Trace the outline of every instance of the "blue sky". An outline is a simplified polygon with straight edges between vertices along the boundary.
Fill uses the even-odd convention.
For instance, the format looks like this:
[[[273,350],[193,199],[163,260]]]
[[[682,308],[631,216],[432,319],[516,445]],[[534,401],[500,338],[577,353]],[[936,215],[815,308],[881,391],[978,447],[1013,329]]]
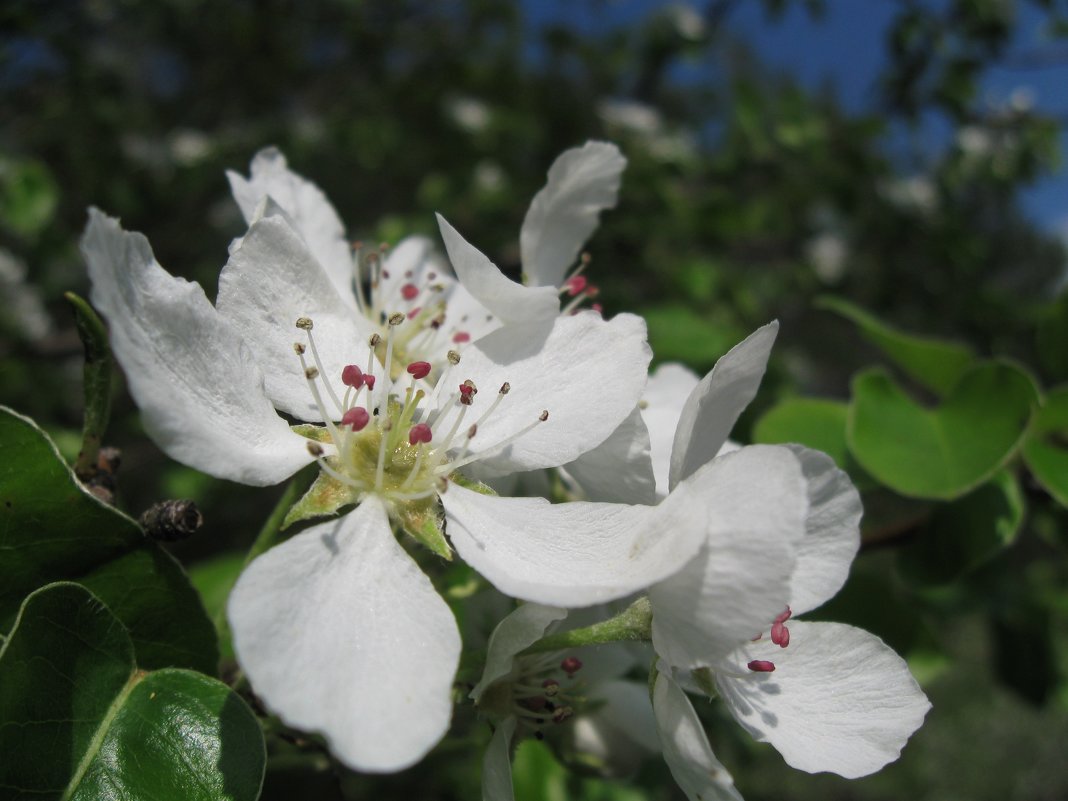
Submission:
[[[768,21],[758,0],[743,0],[728,18],[728,30],[751,44],[766,63],[791,73],[805,85],[815,88],[830,82],[847,108],[859,111],[877,108],[877,77],[886,62],[884,35],[900,5],[892,0],[826,0],[827,12],[821,20],[813,20],[801,8],[795,8],[773,23]],[[982,86],[984,100],[1004,104],[1013,92],[1022,88],[1032,95],[1037,109],[1068,119],[1068,45],[1060,45],[1066,55],[1059,66],[1039,69],[999,66],[990,69]],[[530,0],[524,5],[532,22],[565,21],[580,29],[592,29],[606,23],[638,22],[664,3],[653,0],[609,0],[596,9],[590,4],[555,0]],[[1025,190],[1021,198],[1026,212],[1042,226],[1068,236],[1068,167]],[[1042,15],[1017,1],[1021,23],[1006,62],[1021,53],[1030,52],[1043,44]],[[946,145],[947,127],[934,118],[925,122],[920,134],[922,143],[934,151]],[[1061,132],[1062,152],[1068,151],[1068,132]],[[694,0],[690,4],[701,9],[706,3]]]

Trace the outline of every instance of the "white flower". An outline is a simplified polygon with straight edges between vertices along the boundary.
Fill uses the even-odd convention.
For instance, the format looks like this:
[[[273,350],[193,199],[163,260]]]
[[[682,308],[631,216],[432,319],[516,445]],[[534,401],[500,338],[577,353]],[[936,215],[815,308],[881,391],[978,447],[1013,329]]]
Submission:
[[[249,179],[234,172],[227,172],[233,194],[249,226],[265,215],[282,217],[303,244],[292,243],[292,250],[306,250],[290,268],[308,274],[301,293],[338,313],[345,310],[353,317],[351,325],[365,340],[374,332],[386,337],[388,315],[400,312],[409,317],[406,326],[394,334],[394,346],[399,362],[442,360],[449,349],[462,352],[467,343],[501,326],[499,321],[458,283],[447,265],[426,237],[407,237],[390,250],[353,246],[347,241],[341,219],[320,188],[289,169],[285,158],[276,148],[264,148],[252,160]],[[259,254],[252,251],[243,258],[249,267],[231,280],[221,279],[218,306],[222,312],[232,306],[242,328],[250,291],[272,309],[284,298],[276,293],[292,287],[259,283],[255,267]],[[268,394],[285,408],[286,398],[276,398],[269,378]],[[433,362],[436,377],[445,363],[438,361]],[[309,260],[318,263],[318,270],[309,266]],[[300,402],[306,405],[307,399],[302,392]]]
[[[567,150],[556,159],[548,171],[547,183],[533,198],[520,230],[520,249],[523,283],[518,283],[506,277],[492,261],[470,244],[439,214],[438,221],[450,260],[461,282],[482,305],[504,323],[526,323],[569,312],[597,293],[581,273],[586,263],[579,259],[580,250],[597,225],[600,212],[615,205],[626,161],[614,144],[588,141],[584,146]],[[561,309],[560,294],[570,296],[569,302]]]
[[[197,285],[172,276],[157,264],[147,242],[93,209],[82,244],[93,283],[91,300],[111,323],[112,343],[151,437],[172,457],[217,477],[258,485],[278,483],[316,457],[325,472],[312,491],[326,512],[357,501],[356,511],[309,528],[252,562],[233,590],[228,609],[238,659],[266,706],[295,727],[322,733],[339,759],[360,770],[391,771],[416,762],[444,733],[450,717],[449,691],[461,646],[452,613],[392,534],[391,520],[446,555],[436,498],[461,555],[475,555],[475,565],[535,556],[524,570],[538,596],[579,605],[619,597],[671,572],[698,546],[698,537],[679,525],[678,507],[615,507],[604,504],[559,504],[484,495],[456,483],[463,468],[476,460],[484,471],[501,473],[544,468],[570,460],[604,439],[636,405],[649,357],[643,321],[627,314],[606,322],[593,312],[501,328],[468,345],[459,364],[452,358],[435,387],[423,387],[429,365],[415,361],[394,372],[391,333],[409,322],[396,313],[383,341],[372,344],[288,219],[266,202],[244,237],[232,245],[216,311]],[[312,433],[321,444],[294,433],[273,407],[326,426]]]
[[[831,771],[851,779],[872,773],[894,759],[931,707],[903,661],[876,636],[845,624],[793,622],[790,616],[812,610],[834,596],[844,583],[859,545],[860,498],[848,477],[827,455],[795,445],[788,446],[803,470],[807,507],[799,533],[779,541],[779,553],[741,543],[730,544],[732,571],[723,571],[722,543],[712,541],[680,572],[649,589],[653,612],[653,644],[666,666],[694,669],[708,690],[710,678],[734,717],[758,740],[772,743],[792,766],[809,772]],[[766,326],[730,351],[688,395],[671,436],[669,487],[710,459],[713,465],[736,458],[753,447],[717,457],[735,420],[756,391],[776,332]],[[661,452],[670,429],[671,411],[661,406],[662,417],[650,415],[653,453]],[[770,636],[751,639],[771,624]],[[754,626],[753,611],[766,617]]]
[[[520,654],[568,615],[568,610],[531,603],[520,607],[502,620],[491,636],[483,676],[471,693],[483,714],[494,722],[495,729],[483,761],[482,797],[484,801],[513,801],[510,748],[517,735],[532,735],[539,739],[549,730],[570,725],[574,747],[585,756],[599,758],[605,766],[628,764],[632,771],[642,756],[661,753],[679,784],[691,799],[741,801],[728,773],[713,755],[692,705],[668,673],[659,673],[651,693],[648,684],[619,679],[635,663],[621,646],[601,646],[609,651],[584,663],[574,654],[555,652],[524,655]]]

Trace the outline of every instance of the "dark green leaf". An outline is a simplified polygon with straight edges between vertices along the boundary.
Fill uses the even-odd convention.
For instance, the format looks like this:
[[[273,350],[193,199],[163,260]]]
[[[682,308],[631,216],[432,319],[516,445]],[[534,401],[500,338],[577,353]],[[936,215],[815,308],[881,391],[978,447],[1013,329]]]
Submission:
[[[178,665],[214,674],[218,658],[214,630],[197,595],[178,563],[155,543],[145,538],[136,523],[85,490],[44,433],[32,421],[0,406],[0,552],[0,628],[9,626],[23,597],[34,590],[55,580],[79,581],[101,598],[129,630],[140,666],[149,669]]]
[[[1068,386],[1061,386],[1050,391],[1036,414],[1022,452],[1025,462],[1035,477],[1042,485],[1061,505],[1068,506]]]
[[[225,610],[230,591],[247,562],[246,554],[242,552],[224,554],[192,565],[189,569],[189,578],[199,593],[208,614],[215,624],[219,642],[220,657],[224,660],[232,660],[234,656],[230,631],[225,616]]]
[[[842,299],[824,296],[817,301],[817,306],[835,312],[856,324],[865,338],[883,351],[894,364],[916,381],[940,396],[947,396],[958,381],[975,362],[975,355],[969,347],[961,344],[935,338],[921,337],[899,331],[885,324],[864,310]]]
[[[1032,379],[1013,365],[997,362],[984,362],[967,372],[944,403],[935,410],[924,408],[908,397],[886,372],[875,368],[855,376],[847,435],[851,452],[863,468],[875,478],[897,492],[910,497],[950,500],[961,496],[989,479],[1011,457],[1022,440],[1038,396]]]
[[[1010,471],[1001,471],[991,481],[959,500],[935,507],[929,519],[921,528],[915,542],[898,552],[899,569],[910,582],[922,586],[948,583],[998,554],[1016,540],[1025,515],[1026,505],[1018,484]]]
[[[107,798],[138,799],[182,799],[186,801],[253,801],[258,796],[265,764],[263,739],[255,717],[241,699],[221,682],[188,670],[169,669],[148,673],[136,667],[133,644],[120,621],[90,592],[77,584],[59,583],[35,591],[26,600],[0,655],[0,719],[8,725],[0,726],[0,785],[7,798],[23,801],[96,801]]]

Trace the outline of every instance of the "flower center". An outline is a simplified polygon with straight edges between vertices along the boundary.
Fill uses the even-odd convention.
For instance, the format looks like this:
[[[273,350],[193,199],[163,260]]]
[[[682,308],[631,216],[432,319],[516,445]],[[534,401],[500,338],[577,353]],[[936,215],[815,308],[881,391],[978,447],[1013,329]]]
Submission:
[[[514,715],[520,725],[530,731],[537,740],[544,738],[543,726],[562,724],[573,717],[583,706],[586,700],[581,693],[584,688],[584,682],[574,680],[582,667],[582,662],[574,656],[561,657],[561,653],[547,653],[517,658],[518,677],[506,686],[507,698],[501,698],[495,695],[495,703],[507,707],[506,714]]]
[[[494,398],[474,413],[478,388],[468,379],[454,389],[430,386],[431,364],[426,361],[414,361],[393,369],[397,360],[393,339],[394,331],[406,322],[406,316],[398,312],[389,317],[386,337],[374,333],[369,342],[371,348],[365,368],[352,364],[343,367],[340,377],[344,391],[339,393],[325,375],[312,332],[315,324],[307,317],[298,318],[295,325],[306,332],[308,344],[294,343],[310,391],[337,453],[327,456],[318,442],[313,453],[323,471],[357,493],[359,499],[372,492],[397,504],[428,498],[444,490],[451,473],[479,459],[497,453],[549,418],[546,410],[525,427],[474,455],[470,449],[480,426],[494,414],[511,390],[509,382],[502,384]],[[445,360],[454,365],[461,361],[458,352],[450,350]],[[381,346],[385,360],[380,366],[376,354]],[[310,352],[314,365],[309,365],[306,356]]]
[[[385,244],[366,254],[362,243],[355,243],[353,257],[353,280],[354,292],[360,312],[378,328],[381,338],[375,349],[376,355],[382,364],[386,363],[387,334],[397,314],[402,315],[407,324],[392,337],[394,373],[389,376],[391,380],[398,379],[400,366],[416,361],[427,361],[434,369],[443,366],[431,357],[442,352],[444,343],[459,345],[472,341],[471,325],[485,326],[493,321],[492,315],[487,315],[485,320],[471,321],[467,315],[450,314],[449,299],[455,284],[450,278],[441,276],[431,269],[406,270],[403,275],[391,275],[388,266],[388,248]]]

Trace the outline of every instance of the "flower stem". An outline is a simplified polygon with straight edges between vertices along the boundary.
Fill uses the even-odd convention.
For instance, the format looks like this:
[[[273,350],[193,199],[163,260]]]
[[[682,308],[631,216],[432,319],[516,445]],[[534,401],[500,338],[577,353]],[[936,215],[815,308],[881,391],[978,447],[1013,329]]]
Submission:
[[[248,552],[245,561],[246,566],[254,559],[268,550],[275,544],[283,522],[289,510],[308,488],[310,477],[314,474],[312,469],[314,465],[308,467],[297,473],[288,485],[269,516],[261,528]]]
[[[523,655],[570,649],[583,646],[625,641],[648,641],[651,637],[652,612],[648,598],[642,596],[622,612],[610,619],[582,628],[550,634],[523,651]]]

